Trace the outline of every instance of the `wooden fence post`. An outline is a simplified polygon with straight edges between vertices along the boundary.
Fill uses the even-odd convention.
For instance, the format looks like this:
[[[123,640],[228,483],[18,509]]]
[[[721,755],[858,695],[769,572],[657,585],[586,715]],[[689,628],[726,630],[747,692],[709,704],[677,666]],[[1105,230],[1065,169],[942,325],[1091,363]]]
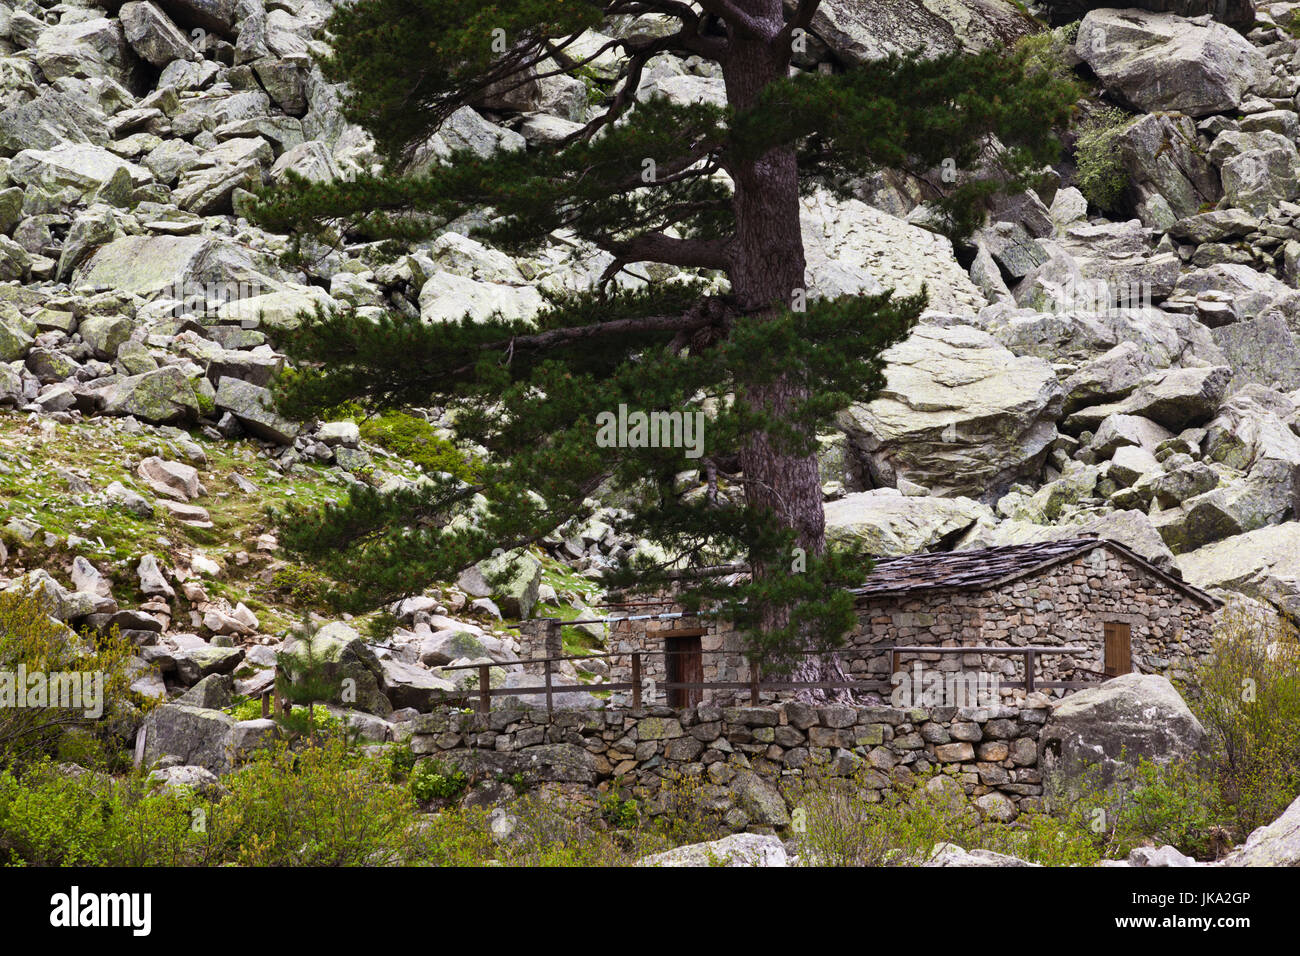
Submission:
[[[489,713],[491,709],[490,665],[484,664],[479,666],[478,670],[479,676],[479,711],[483,713]]]
[[[544,664],[544,672],[546,692],[546,703],[548,714],[548,718],[553,716],[552,668],[552,661],[548,658]]]
[[[756,661],[751,661],[751,680],[750,684],[751,696],[751,706],[757,706],[760,701],[760,664]]]
[[[631,655],[631,675],[633,707],[638,709],[642,706],[641,691],[641,662],[640,653],[634,651]]]
[[[1025,680],[1026,694],[1035,692],[1035,678],[1034,674],[1035,660],[1035,652],[1031,649],[1026,651],[1025,658],[1025,667],[1026,673]]]

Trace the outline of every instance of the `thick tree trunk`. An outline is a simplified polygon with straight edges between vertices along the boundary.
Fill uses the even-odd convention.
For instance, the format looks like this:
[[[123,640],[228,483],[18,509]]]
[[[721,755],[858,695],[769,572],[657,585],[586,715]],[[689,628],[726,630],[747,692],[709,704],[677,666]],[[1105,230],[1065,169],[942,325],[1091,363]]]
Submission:
[[[733,292],[743,309],[778,311],[789,307],[797,290],[805,285],[805,260],[799,222],[798,169],[794,148],[782,146],[751,161],[732,164],[736,229],[729,274]],[[793,456],[776,447],[765,435],[755,435],[740,454],[748,502],[777,513],[783,522],[796,530],[798,546],[813,554],[821,554],[825,548],[824,519],[816,458]],[[771,41],[735,37],[733,53],[723,67],[729,101],[737,110],[747,108],[765,86],[786,74],[789,50],[773,49]],[[739,399],[779,415],[807,396],[805,390],[791,383],[779,382],[749,387]],[[760,20],[780,26],[782,22],[782,0],[752,0],[742,5]]]
[[[805,261],[799,219],[797,158],[793,147],[781,147],[750,161],[732,163],[736,230],[729,273],[733,292],[743,309],[776,312],[791,306],[796,291],[805,288]],[[825,526],[818,466],[815,457],[793,455],[774,445],[766,435],[756,434],[740,452],[747,502],[777,515],[782,523],[796,532],[796,545],[812,557],[825,551]],[[734,35],[732,52],[723,66],[729,103],[739,111],[753,103],[764,86],[786,75],[790,51],[769,40]],[[808,396],[805,389],[793,383],[781,381],[745,388],[738,399],[779,417]],[[825,655],[807,658],[796,668],[795,680],[842,679],[842,669],[834,658]],[[781,0],[741,0],[739,5],[776,34],[783,22]],[[764,608],[764,625],[778,628],[789,621],[789,608]],[[752,572],[760,577],[770,569],[756,561]],[[823,694],[802,694],[824,700]]]

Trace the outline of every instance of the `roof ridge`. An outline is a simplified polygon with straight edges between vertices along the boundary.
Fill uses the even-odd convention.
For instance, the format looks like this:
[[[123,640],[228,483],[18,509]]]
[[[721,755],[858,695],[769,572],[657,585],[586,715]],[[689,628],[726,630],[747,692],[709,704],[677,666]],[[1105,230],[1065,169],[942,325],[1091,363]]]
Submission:
[[[938,552],[923,552],[876,560],[874,570],[859,587],[849,589],[856,596],[880,595],[919,590],[951,590],[999,586],[1044,569],[1054,564],[1099,547],[1109,547],[1200,602],[1211,604],[1220,603],[1213,596],[1183,581],[1180,576],[1163,571],[1150,561],[1121,542],[1095,534],[1074,537]]]

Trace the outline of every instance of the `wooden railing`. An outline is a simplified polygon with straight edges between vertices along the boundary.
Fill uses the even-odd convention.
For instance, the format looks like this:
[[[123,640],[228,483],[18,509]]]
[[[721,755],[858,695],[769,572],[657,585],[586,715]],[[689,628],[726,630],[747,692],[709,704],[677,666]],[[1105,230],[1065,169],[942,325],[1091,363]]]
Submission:
[[[720,654],[725,652],[644,650],[586,655],[564,655],[515,661],[444,666],[441,670],[477,670],[477,688],[443,694],[442,703],[476,701],[478,712],[490,712],[493,697],[545,695],[548,714],[554,710],[554,695],[559,693],[631,691],[633,707],[642,707],[643,660],[648,657],[667,657],[677,654]],[[878,652],[890,654],[891,674],[900,672],[902,655],[913,654],[1014,656],[1024,658],[1025,680],[999,681],[999,688],[1025,689],[1028,694],[1040,689],[1076,689],[1092,685],[1096,681],[1063,681],[1038,679],[1034,673],[1036,661],[1042,655],[1091,653],[1097,649],[1074,647],[941,647],[908,645],[879,648]],[[763,691],[790,690],[848,690],[866,692],[890,691],[895,686],[888,680],[795,681],[780,676],[764,678],[759,667],[751,663],[749,681],[710,681],[690,682],[655,680],[656,689],[749,691],[751,705],[759,705]],[[621,682],[556,685],[554,664],[567,661],[609,660],[630,657],[630,680]],[[542,686],[492,688],[491,669],[515,664],[541,668]],[[1108,675],[1075,666],[1073,670],[1103,679]],[[831,650],[825,654],[845,653]]]

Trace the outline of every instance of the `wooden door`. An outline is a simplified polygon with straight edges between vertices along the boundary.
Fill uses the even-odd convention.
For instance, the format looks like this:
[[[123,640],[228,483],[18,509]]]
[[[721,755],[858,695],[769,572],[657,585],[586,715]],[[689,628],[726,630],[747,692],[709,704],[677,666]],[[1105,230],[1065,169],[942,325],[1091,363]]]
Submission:
[[[665,648],[667,652],[667,667],[668,683],[702,683],[704,679],[701,640],[698,635],[665,638]],[[668,706],[680,708],[695,706],[703,700],[703,688],[691,688],[669,687],[667,693]]]
[[[1120,622],[1105,622],[1104,627],[1104,673],[1108,676],[1119,676],[1132,671],[1131,651],[1131,629],[1129,624]]]

